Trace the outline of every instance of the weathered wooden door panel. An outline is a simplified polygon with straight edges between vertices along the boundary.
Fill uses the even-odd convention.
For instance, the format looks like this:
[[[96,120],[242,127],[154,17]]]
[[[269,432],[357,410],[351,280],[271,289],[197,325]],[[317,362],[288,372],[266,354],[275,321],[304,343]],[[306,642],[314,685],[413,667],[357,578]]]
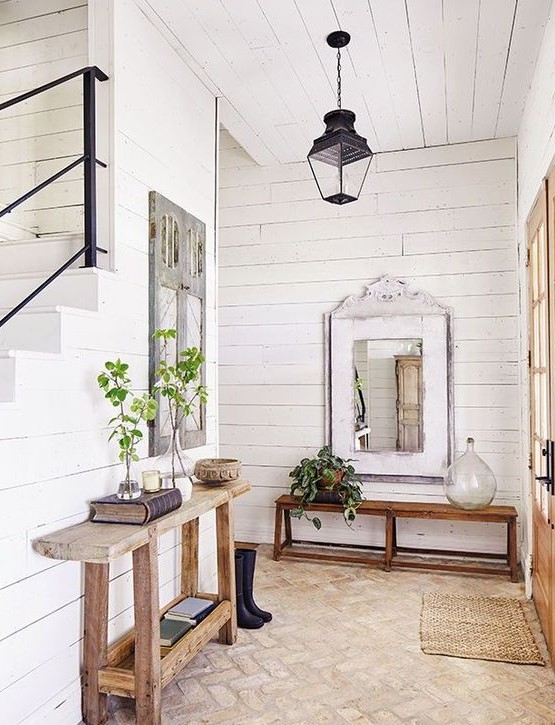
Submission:
[[[152,333],[159,328],[177,328],[177,339],[171,353],[190,347],[196,347],[205,352],[205,296],[206,288],[205,265],[205,247],[206,237],[205,224],[157,192],[149,192],[149,291],[150,345],[149,368],[151,385],[154,381],[154,372],[160,361],[160,342],[152,340]],[[204,406],[199,404],[194,413],[183,422],[180,431],[181,443],[185,449],[204,445],[206,441],[205,416]],[[157,418],[150,430],[150,455],[159,455],[167,449],[170,440],[171,430],[165,399],[160,399]],[[203,369],[203,384],[205,374]]]

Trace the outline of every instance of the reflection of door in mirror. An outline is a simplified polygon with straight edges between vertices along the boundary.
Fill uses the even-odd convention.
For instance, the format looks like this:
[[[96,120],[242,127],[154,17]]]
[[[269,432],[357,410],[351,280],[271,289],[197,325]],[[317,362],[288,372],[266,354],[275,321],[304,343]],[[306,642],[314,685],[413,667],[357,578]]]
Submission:
[[[374,339],[355,341],[354,350],[355,446],[355,450],[421,452],[422,448],[422,339]]]
[[[399,451],[417,452],[422,450],[422,357],[410,355],[404,355],[395,357],[396,367],[397,396],[397,437],[396,446]]]

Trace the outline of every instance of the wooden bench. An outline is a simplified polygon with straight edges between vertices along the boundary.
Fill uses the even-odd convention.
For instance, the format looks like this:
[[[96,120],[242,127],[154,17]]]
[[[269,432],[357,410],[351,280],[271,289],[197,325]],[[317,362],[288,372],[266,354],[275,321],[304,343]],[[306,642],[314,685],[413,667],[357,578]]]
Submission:
[[[387,572],[394,567],[402,567],[486,574],[507,574],[514,583],[518,580],[516,524],[518,515],[514,506],[491,506],[482,510],[471,511],[458,509],[446,503],[375,501],[364,501],[357,510],[358,515],[384,517],[385,525],[383,547],[342,545],[296,539],[292,537],[291,511],[299,506],[297,500],[288,495],[282,495],[276,501],[274,547],[274,560],[284,557],[303,558],[332,561],[360,563],[382,566]],[[397,545],[397,522],[399,518],[411,518],[505,524],[507,528],[507,546],[505,554],[485,552],[473,552],[402,547]],[[504,560],[507,566],[493,566],[481,561],[463,562],[441,561],[429,555],[452,558],[463,557],[477,559]],[[343,513],[341,504],[313,503],[306,509],[311,512],[330,512]],[[398,557],[400,552],[407,554],[428,555],[428,558],[411,559]],[[381,557],[355,553],[361,549],[369,552],[376,549],[383,552]],[[322,552],[321,547],[331,547],[343,549],[342,553],[332,551]],[[285,539],[282,534],[282,521],[285,527]],[[307,544],[314,549],[306,549]],[[344,549],[350,549],[349,554]],[[300,544],[304,546],[294,548]]]
[[[137,725],[161,725],[161,691],[213,636],[218,635],[221,643],[234,644],[237,634],[233,518],[233,498],[250,491],[250,484],[242,479],[232,483],[217,487],[195,484],[192,497],[178,509],[144,526],[87,522],[44,536],[34,542],[34,549],[48,558],[84,562],[84,631],[83,654],[83,719],[86,725],[102,725],[108,718],[107,693],[135,699]],[[108,598],[110,561],[132,551],[135,628],[108,647]],[[187,596],[199,596],[214,600],[218,605],[204,620],[191,630],[163,657],[160,648],[160,619],[169,609]],[[158,564],[158,539],[161,534],[179,527],[182,533],[181,595],[160,609],[159,604]],[[216,512],[218,592],[214,594],[198,593],[198,554],[199,516],[211,510]]]

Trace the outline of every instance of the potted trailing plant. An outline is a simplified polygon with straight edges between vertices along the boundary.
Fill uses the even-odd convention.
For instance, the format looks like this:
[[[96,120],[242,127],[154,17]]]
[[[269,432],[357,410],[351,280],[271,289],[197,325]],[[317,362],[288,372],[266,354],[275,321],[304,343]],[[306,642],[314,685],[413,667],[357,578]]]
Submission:
[[[322,491],[332,492],[336,501],[343,505],[343,513],[346,524],[351,526],[356,517],[356,510],[363,500],[360,481],[356,476],[354,467],[350,463],[351,459],[344,459],[333,454],[330,446],[324,446],[314,458],[305,458],[288,474],[293,480],[289,494],[299,498],[298,507],[291,511],[291,515],[297,518],[306,517],[318,531],[321,527],[321,520],[317,517],[309,517],[306,511],[307,506],[318,499],[329,500],[327,496],[322,497]]]
[[[192,491],[191,477],[194,469],[194,462],[182,451],[179,434],[180,428],[184,420],[195,415],[196,405],[206,403],[208,396],[207,389],[200,381],[204,358],[199,349],[193,347],[171,354],[170,343],[178,336],[175,328],[155,330],[153,337],[161,342],[161,352],[159,365],[155,372],[155,384],[152,391],[154,395],[158,394],[167,401],[167,409],[171,431],[168,449],[157,461],[163,483],[167,481],[174,488],[176,484],[176,479],[188,479],[188,484],[182,492],[184,500],[190,498]]]
[[[141,493],[138,481],[131,475],[132,463],[140,459],[136,450],[137,443],[143,438],[143,433],[140,428],[141,423],[154,419],[157,411],[157,403],[147,392],[139,396],[134,395],[131,389],[131,381],[128,374],[129,365],[118,359],[114,361],[107,361],[97,379],[99,386],[104,392],[105,396],[119,412],[108,422],[112,429],[109,439],[117,438],[119,449],[119,460],[125,465],[125,478],[120,482],[117,495],[121,499],[133,499],[139,497]]]

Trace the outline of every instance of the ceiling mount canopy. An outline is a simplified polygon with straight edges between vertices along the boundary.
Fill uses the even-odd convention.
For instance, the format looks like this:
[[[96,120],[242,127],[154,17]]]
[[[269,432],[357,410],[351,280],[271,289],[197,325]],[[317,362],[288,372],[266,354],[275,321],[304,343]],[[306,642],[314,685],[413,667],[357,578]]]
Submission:
[[[337,204],[343,204],[358,200],[373,154],[368,145],[366,139],[358,135],[354,127],[356,117],[354,112],[342,108],[341,89],[341,49],[350,42],[350,34],[345,31],[339,30],[328,35],[327,42],[330,47],[337,49],[337,108],[325,114],[324,121],[326,128],[324,134],[315,140],[307,157],[321,196],[326,201]]]

